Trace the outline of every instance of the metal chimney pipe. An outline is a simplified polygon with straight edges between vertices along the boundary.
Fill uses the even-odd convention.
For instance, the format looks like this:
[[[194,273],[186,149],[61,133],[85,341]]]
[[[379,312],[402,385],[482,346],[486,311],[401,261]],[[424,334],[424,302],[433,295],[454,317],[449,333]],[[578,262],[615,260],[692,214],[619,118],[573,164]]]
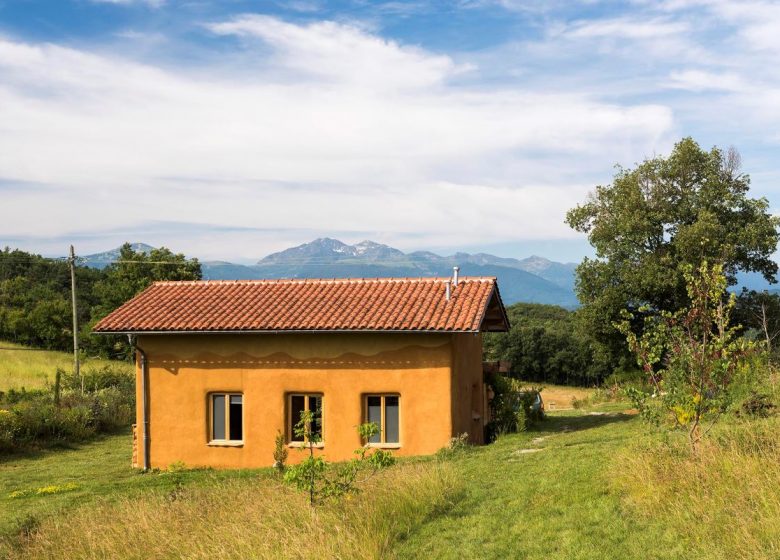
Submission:
[[[459,276],[459,267],[454,265],[453,270],[453,286],[456,287],[458,286]]]
[[[446,301],[450,301],[451,297],[451,284],[449,280],[447,280],[445,284],[445,295]]]

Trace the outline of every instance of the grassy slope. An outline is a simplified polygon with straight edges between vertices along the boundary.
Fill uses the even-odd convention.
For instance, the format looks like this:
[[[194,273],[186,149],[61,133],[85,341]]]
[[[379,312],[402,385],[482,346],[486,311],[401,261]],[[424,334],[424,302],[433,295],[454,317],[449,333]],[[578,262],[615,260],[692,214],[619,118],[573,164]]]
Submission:
[[[643,525],[622,514],[620,498],[610,487],[606,466],[608,459],[640,433],[642,427],[635,418],[617,412],[599,416],[576,412],[555,414],[537,431],[505,437],[495,444],[459,454],[449,463],[466,488],[452,510],[435,515],[396,548],[400,557],[454,558],[459,557],[518,557],[543,555],[549,558],[602,558],[606,550],[615,558],[675,558],[682,555],[681,545],[657,526]],[[40,517],[108,495],[110,499],[172,490],[178,480],[186,485],[214,484],[215,479],[257,475],[257,473],[195,471],[174,475],[159,474],[141,475],[129,468],[129,435],[110,436],[72,450],[48,451],[32,456],[10,458],[0,464],[0,533],[17,532],[20,523],[29,513]],[[10,498],[9,493],[52,485],[61,486],[70,482],[80,485],[78,489],[58,494]],[[664,553],[647,553],[662,542]],[[526,448],[541,448],[539,453],[517,453]]]
[[[139,470],[130,468],[131,436],[127,433],[102,437],[94,441],[69,448],[53,448],[21,455],[0,456],[0,535],[9,535],[30,515],[40,518],[80,504],[92,502],[98,497],[117,497],[144,491],[171,491],[179,481],[197,484],[207,480],[242,477],[252,473],[248,471],[189,471],[176,476],[161,474],[144,475]],[[51,494],[37,495],[35,490],[49,486],[63,487],[70,483],[78,485],[77,489]],[[20,491],[25,492],[25,496],[14,498],[9,495]]]
[[[746,495],[740,473],[752,464],[751,479],[770,488],[780,480],[780,468],[760,476],[761,461],[777,462],[767,449],[780,454],[774,422],[755,432],[759,424],[746,426],[761,454],[712,455],[727,464],[710,468],[711,476],[733,476],[717,485],[716,500],[672,474],[699,464],[675,460],[676,455],[637,454],[637,446],[653,449],[658,441],[636,417],[624,413],[621,403],[607,403],[596,408],[601,414],[579,411],[553,413],[537,430],[505,437],[492,445],[456,453],[442,464],[434,458],[421,458],[390,470],[379,484],[384,498],[369,490],[356,498],[320,511],[318,520],[306,514],[305,497],[272,481],[269,471],[196,471],[142,475],[129,468],[129,435],[107,437],[74,450],[52,451],[0,461],[0,536],[18,533],[21,521],[30,513],[44,520],[40,531],[20,558],[88,557],[84,543],[72,533],[89,536],[91,545],[117,558],[133,557],[133,550],[125,551],[125,538],[152,546],[145,552],[164,556],[166,543],[176,543],[167,553],[191,558],[224,557],[296,557],[286,544],[302,534],[310,535],[320,557],[417,558],[677,559],[691,555],[705,559],[771,557],[765,551],[779,551],[776,525],[780,508],[775,492],[764,509],[755,506],[771,498],[760,489]],[[698,499],[704,512],[717,512],[734,503],[728,514],[733,521],[754,510],[756,521],[739,527],[753,540],[737,539],[727,555],[718,551],[728,540],[722,529],[729,521],[706,514],[700,520],[685,510]],[[80,488],[59,494],[10,498],[11,492],[76,482]],[[208,537],[199,548],[175,535],[215,535],[232,534],[228,544]],[[191,490],[172,503],[167,497],[180,483]],[[754,547],[756,527],[767,532]],[[157,537],[161,530],[170,532],[163,543]],[[222,494],[233,496],[226,509]],[[704,530],[690,533],[698,522]],[[645,503],[661,495],[657,505]],[[69,515],[53,515],[67,507]],[[131,536],[123,523],[132,524]],[[445,468],[444,479],[435,473]]]
[[[42,388],[46,386],[47,382],[53,383],[56,369],[61,368],[67,371],[71,371],[73,367],[73,357],[70,353],[44,350],[26,350],[22,346],[11,343],[0,341],[0,348],[18,348],[18,350],[0,350],[0,392],[13,388],[19,389],[23,387],[29,389]],[[125,363],[99,359],[86,359],[82,367],[101,367],[105,365],[116,365]],[[133,367],[129,364],[125,364],[129,370]]]
[[[465,455],[458,463],[458,471],[467,481],[465,498],[450,512],[433,520],[402,544],[398,552],[401,558],[527,558],[543,557],[552,559],[651,558],[679,558],[684,556],[684,543],[660,525],[643,524],[622,512],[621,499],[608,480],[608,463],[616,452],[641,433],[642,427],[636,418],[618,412],[597,416],[574,412],[552,415],[540,430],[506,437],[494,444]],[[542,449],[533,453],[519,453],[528,448]]]

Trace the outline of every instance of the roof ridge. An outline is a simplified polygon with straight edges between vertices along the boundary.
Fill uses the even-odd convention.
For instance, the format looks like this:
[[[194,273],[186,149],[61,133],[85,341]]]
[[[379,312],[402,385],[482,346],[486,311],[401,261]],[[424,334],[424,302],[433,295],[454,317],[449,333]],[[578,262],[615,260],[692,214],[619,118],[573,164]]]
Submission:
[[[196,285],[219,284],[284,284],[288,283],[313,284],[354,283],[352,284],[386,282],[391,283],[408,282],[406,283],[443,282],[451,281],[451,277],[435,276],[437,277],[379,277],[357,278],[294,278],[272,279],[212,279],[194,280],[162,280],[154,281],[152,285]],[[496,282],[497,278],[493,276],[460,276],[457,282]]]

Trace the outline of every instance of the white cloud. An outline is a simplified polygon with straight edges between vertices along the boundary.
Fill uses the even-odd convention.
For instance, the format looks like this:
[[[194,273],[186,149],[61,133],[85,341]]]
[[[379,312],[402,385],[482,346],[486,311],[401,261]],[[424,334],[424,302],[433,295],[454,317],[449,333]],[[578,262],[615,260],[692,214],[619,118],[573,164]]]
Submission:
[[[209,29],[217,34],[255,37],[267,43],[273,50],[276,62],[281,68],[299,72],[315,78],[323,78],[380,88],[397,87],[401,88],[426,87],[439,84],[451,75],[468,69],[456,65],[449,56],[434,55],[417,48],[405,46],[369,33],[355,26],[326,21],[303,25],[294,25],[269,16],[259,15],[245,15],[229,21],[208,25]]]
[[[643,40],[651,39],[656,40],[667,40],[671,36],[679,35],[688,31],[689,27],[686,22],[657,18],[647,20],[630,17],[603,19],[579,21],[567,27],[564,34],[571,38],[603,38]]]
[[[516,239],[571,238],[575,235],[563,224],[563,211],[582,199],[590,186],[609,177],[614,161],[631,162],[669,145],[674,117],[664,105],[604,103],[585,95],[518,88],[484,88],[450,83],[460,67],[452,58],[380,38],[353,26],[329,22],[295,25],[267,17],[248,16],[209,26],[214,32],[260,39],[224,66],[183,71],[52,45],[0,41],[0,178],[48,186],[48,191],[18,189],[5,193],[0,210],[0,238],[57,238],[77,231],[131,231],[150,223],[202,224],[202,233],[170,234],[176,249],[205,257],[258,257],[275,238],[268,231],[290,230],[284,240],[304,241],[315,232],[372,232],[390,242],[415,236],[417,247],[469,245]],[[127,237],[156,243],[140,234]]]
[[[749,89],[750,87],[741,76],[735,73],[719,73],[701,70],[674,71],[670,75],[669,87],[699,92],[706,91],[742,92]]]

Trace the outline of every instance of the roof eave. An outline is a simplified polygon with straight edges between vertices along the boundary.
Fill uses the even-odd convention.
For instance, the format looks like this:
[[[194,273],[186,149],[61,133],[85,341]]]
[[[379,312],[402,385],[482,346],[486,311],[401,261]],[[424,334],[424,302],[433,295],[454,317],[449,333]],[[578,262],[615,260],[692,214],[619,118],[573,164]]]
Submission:
[[[184,334],[188,335],[199,334],[315,334],[344,333],[363,333],[420,334],[440,334],[469,333],[478,334],[481,330],[465,329],[451,330],[433,329],[418,330],[410,329],[272,329],[258,330],[242,329],[240,330],[125,330],[108,330],[92,331],[92,334],[101,335],[169,335]]]

